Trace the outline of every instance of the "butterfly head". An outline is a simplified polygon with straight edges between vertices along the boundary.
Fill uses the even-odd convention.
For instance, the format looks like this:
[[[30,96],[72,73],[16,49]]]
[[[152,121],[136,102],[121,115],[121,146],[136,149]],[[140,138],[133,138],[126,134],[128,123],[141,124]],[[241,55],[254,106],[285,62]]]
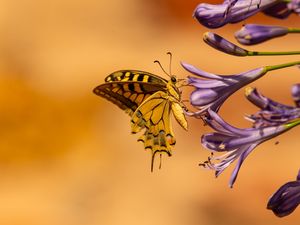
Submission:
[[[171,75],[171,81],[174,85],[175,84],[177,83],[177,79],[175,75]]]

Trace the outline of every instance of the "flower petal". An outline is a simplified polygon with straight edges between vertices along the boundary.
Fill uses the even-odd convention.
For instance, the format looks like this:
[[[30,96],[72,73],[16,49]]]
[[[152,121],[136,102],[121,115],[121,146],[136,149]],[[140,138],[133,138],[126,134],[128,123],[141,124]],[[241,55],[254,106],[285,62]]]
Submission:
[[[189,76],[188,79],[188,83],[193,86],[200,89],[211,88],[221,87],[224,86],[228,86],[227,84],[222,81],[218,80],[207,80],[199,78]]]
[[[199,89],[194,91],[193,91],[190,96],[190,101],[192,105],[197,106],[203,106],[212,102],[218,97],[218,93],[212,89]]]
[[[212,73],[209,73],[197,68],[194,66],[184,62],[181,62],[181,64],[186,70],[195,75],[205,78],[212,79],[223,80],[223,78],[222,77]]]
[[[203,36],[203,40],[209,45],[214,48],[218,50],[231,55],[240,56],[246,56],[248,55],[248,51],[232,43],[220,36],[214,33],[210,32],[206,32]]]
[[[229,142],[227,141],[234,137],[226,134],[224,134],[213,132],[215,133],[210,133],[202,135],[201,140],[201,144],[206,148],[215,151],[224,152],[222,151],[226,151],[229,149],[225,149],[222,147],[224,144],[224,142]]]
[[[259,143],[255,143],[248,146],[242,147],[245,149],[240,149],[240,150],[242,153],[231,175],[229,183],[229,185],[232,189],[234,183],[235,183],[237,177],[240,169],[243,163],[246,158],[254,149]]]
[[[240,30],[235,33],[235,37],[239,43],[246,45],[251,45],[261,43],[265,41],[269,40],[273,38],[282,36],[287,34],[288,32],[288,28],[280,26],[261,25],[255,24],[245,24],[247,25],[243,26]]]

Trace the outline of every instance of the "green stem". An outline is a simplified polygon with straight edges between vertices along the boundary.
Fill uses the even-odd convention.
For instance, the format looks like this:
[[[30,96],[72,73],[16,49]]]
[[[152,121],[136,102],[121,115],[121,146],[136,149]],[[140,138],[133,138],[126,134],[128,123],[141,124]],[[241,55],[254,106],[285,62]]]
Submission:
[[[285,125],[288,129],[289,127],[289,129],[294,127],[300,124],[300,119],[297,119],[293,121],[286,124]]]
[[[300,53],[300,51],[296,51],[282,52],[262,52],[252,51],[248,51],[247,54],[247,56],[269,56],[273,55],[271,56],[287,55],[299,55]]]
[[[288,28],[288,33],[300,33],[300,28]]]
[[[300,61],[293,61],[295,62],[291,62],[282,64],[280,64],[269,66],[264,67],[266,68],[266,71],[270,71],[279,69],[293,66],[298,65],[300,65]]]

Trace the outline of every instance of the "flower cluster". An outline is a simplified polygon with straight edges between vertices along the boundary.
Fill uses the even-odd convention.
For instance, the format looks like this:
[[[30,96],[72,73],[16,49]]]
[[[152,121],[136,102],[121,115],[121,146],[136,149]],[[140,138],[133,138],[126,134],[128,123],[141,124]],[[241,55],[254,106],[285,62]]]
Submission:
[[[291,90],[294,105],[288,105],[277,102],[263,95],[255,88],[246,86],[263,77],[271,71],[299,65],[300,61],[263,66],[236,74],[222,75],[206,72],[182,61],[183,68],[193,75],[187,78],[188,85],[194,87],[194,91],[190,95],[190,103],[198,110],[185,113],[193,117],[203,119],[214,131],[210,133],[202,134],[201,143],[204,148],[208,149],[211,153],[207,160],[199,165],[214,171],[217,178],[227,167],[236,162],[229,181],[229,186],[233,187],[241,167],[247,157],[257,146],[286,132],[300,124],[300,84],[293,84]],[[221,4],[217,5],[202,3],[197,6],[193,15],[199,23],[208,28],[218,28],[230,23],[237,23],[260,12],[278,19],[286,18],[292,14],[300,14],[300,0],[226,0]],[[255,113],[244,117],[252,123],[251,127],[244,129],[234,127],[222,119],[218,112],[223,103],[234,93],[245,86],[245,97],[253,104],[260,109]],[[243,45],[253,45],[291,34],[300,33],[300,28],[269,25],[247,24],[234,34],[237,41]],[[280,217],[288,215],[293,212],[300,203],[300,170],[296,181],[289,182],[282,186],[270,199],[267,208],[272,210],[274,214]],[[239,46],[212,32],[206,32],[203,36],[204,42],[217,50],[238,57],[255,56],[299,55],[300,51],[285,51],[273,52],[249,50]]]

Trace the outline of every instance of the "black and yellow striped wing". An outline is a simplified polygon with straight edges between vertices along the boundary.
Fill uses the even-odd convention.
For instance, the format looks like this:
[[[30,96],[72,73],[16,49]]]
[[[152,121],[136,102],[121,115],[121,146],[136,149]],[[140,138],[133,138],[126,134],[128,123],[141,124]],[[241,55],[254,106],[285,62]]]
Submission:
[[[95,94],[105,98],[115,104],[123,110],[124,110],[131,116],[140,104],[152,94],[158,91],[166,89],[167,81],[160,77],[150,73],[142,71],[134,70],[120,70],[122,71],[117,71],[111,74],[105,78],[105,83],[98,86],[93,90]]]

